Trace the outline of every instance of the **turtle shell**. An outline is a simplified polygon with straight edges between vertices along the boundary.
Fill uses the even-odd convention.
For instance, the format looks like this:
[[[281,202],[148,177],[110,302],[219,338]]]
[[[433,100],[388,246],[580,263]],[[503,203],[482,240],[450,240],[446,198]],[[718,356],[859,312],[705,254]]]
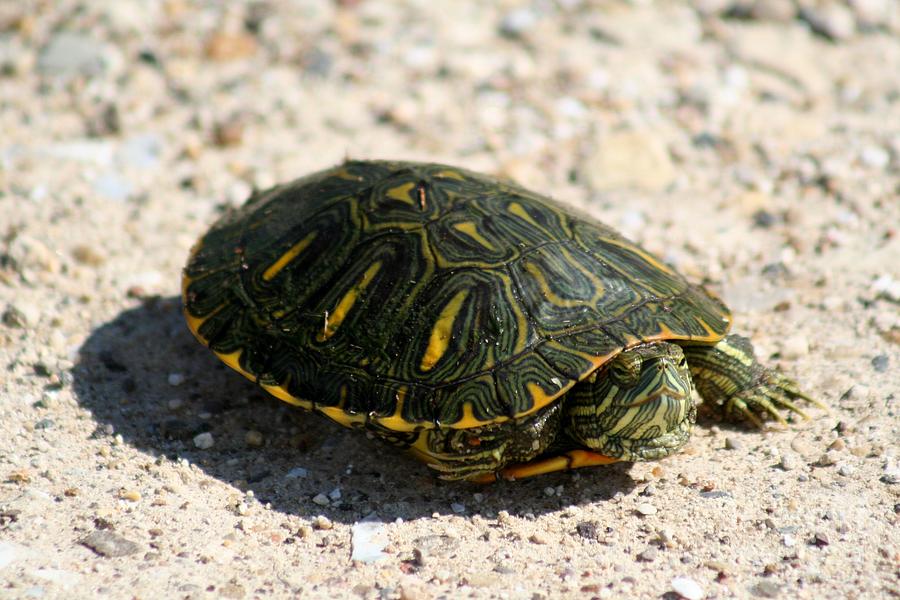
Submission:
[[[659,339],[715,343],[730,327],[730,312],[721,302],[646,251],[598,222],[571,214],[547,198],[498,179],[444,165],[377,161],[352,161],[255,195],[241,208],[224,215],[195,246],[183,275],[184,312],[192,332],[227,364],[284,401],[323,413],[348,427],[372,422],[397,432],[437,427],[466,428],[522,417],[549,404],[624,349]]]

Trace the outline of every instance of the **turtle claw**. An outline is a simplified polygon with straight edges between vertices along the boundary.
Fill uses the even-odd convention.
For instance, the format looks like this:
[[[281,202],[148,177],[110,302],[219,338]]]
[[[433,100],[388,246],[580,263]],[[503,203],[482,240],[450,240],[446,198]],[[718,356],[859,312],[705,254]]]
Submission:
[[[789,379],[774,371],[767,370],[757,385],[743,391],[729,399],[726,404],[726,410],[729,415],[741,417],[757,428],[764,428],[762,416],[769,416],[779,423],[782,427],[788,427],[789,423],[782,413],[785,409],[790,414],[795,414],[806,420],[810,420],[810,416],[794,402],[798,399],[803,399],[817,406],[827,409],[824,405],[801,392],[795,383]]]

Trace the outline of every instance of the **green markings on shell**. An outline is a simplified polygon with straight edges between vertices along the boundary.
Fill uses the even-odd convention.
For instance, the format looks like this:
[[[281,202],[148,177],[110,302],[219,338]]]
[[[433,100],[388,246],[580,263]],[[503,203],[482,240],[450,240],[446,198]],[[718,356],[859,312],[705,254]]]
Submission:
[[[536,352],[523,354],[507,364],[497,369],[495,376],[499,401],[498,406],[505,408],[507,415],[524,415],[544,406],[570,388],[576,381],[568,378],[554,368]]]
[[[409,317],[402,326],[396,344],[404,350],[395,366],[397,377],[404,380],[424,382],[434,386],[445,385],[483,373],[508,360],[509,356],[523,352],[536,341],[535,333],[521,307],[515,300],[509,276],[504,271],[467,269],[445,274],[434,280],[425,288],[409,311]]]
[[[441,268],[497,268],[501,267],[520,254],[521,249],[506,242],[494,226],[492,217],[483,215],[476,211],[458,211],[447,213],[438,219],[427,224],[429,239],[436,241],[432,246],[437,266]]]

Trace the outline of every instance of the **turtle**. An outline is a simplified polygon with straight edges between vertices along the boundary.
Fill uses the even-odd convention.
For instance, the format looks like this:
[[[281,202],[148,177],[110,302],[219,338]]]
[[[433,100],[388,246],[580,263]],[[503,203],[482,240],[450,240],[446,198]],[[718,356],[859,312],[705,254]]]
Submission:
[[[604,224],[512,182],[443,164],[349,159],[338,166],[253,194],[242,207],[227,211],[193,247],[182,277],[183,311],[192,334],[224,363],[279,399],[408,450],[446,479],[490,482],[621,461],[656,460],[675,452],[688,441],[700,407],[714,417],[762,427],[764,419],[787,423],[782,413],[809,418],[797,403],[801,400],[822,406],[782,374],[759,363],[749,339],[729,332],[733,317],[722,301],[699,285],[692,284],[665,262]]]

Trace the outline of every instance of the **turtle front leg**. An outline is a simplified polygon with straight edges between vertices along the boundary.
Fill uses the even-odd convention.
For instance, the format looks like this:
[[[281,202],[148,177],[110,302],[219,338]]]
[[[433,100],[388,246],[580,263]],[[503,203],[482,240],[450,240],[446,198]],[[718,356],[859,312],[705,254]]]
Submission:
[[[734,421],[750,422],[757,427],[762,427],[764,418],[768,415],[784,425],[788,424],[780,411],[785,410],[799,415],[806,419],[811,418],[795,403],[799,398],[827,410],[826,406],[803,393],[796,383],[777,372],[760,364],[755,357],[752,345],[747,338],[737,335],[729,335],[715,345],[683,345],[695,386],[707,405],[718,411],[722,417]]]

